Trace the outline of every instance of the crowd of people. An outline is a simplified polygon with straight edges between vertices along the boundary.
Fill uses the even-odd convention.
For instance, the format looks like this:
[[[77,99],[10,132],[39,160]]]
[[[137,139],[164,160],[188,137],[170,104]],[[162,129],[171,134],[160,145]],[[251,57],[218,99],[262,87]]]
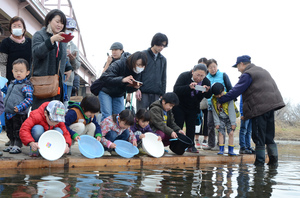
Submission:
[[[177,79],[172,92],[166,93],[167,60],[161,53],[168,45],[168,38],[165,34],[157,33],[153,36],[150,47],[143,51],[138,51],[131,54],[124,51],[122,43],[118,42],[113,43],[111,47],[112,55],[107,54],[107,60],[104,65],[102,75],[91,85],[91,91],[94,95],[85,96],[80,103],[69,101],[77,77],[75,72],[80,66],[78,47],[72,42],[64,42],[65,34],[72,34],[76,29],[76,21],[71,18],[67,18],[61,10],[53,9],[46,15],[43,28],[35,33],[32,39],[25,37],[26,27],[23,18],[15,16],[11,19],[9,28],[11,36],[3,40],[0,46],[0,74],[8,79],[7,86],[3,87],[4,99],[0,96],[0,114],[5,111],[5,122],[9,145],[2,151],[17,154],[22,152],[21,145],[30,146],[30,156],[35,157],[39,155],[38,139],[45,131],[53,129],[58,131],[65,137],[66,143],[65,153],[71,154],[71,145],[80,139],[80,135],[87,134],[92,136],[102,143],[108,156],[116,147],[115,140],[125,140],[141,148],[141,141],[147,131],[155,133],[165,146],[171,145],[169,139],[177,139],[179,133],[185,135],[193,142],[185,151],[197,154],[200,147],[206,150],[218,150],[218,154],[222,156],[225,152],[225,143],[226,131],[228,135],[228,156],[238,155],[234,151],[234,134],[236,127],[236,120],[240,115],[235,105],[236,99],[240,96],[241,125],[239,134],[240,142],[240,154],[256,154],[255,164],[259,166],[264,165],[266,144],[271,166],[276,165],[278,160],[277,148],[274,139],[275,130],[274,121],[274,111],[281,108],[285,105],[274,80],[266,70],[251,63],[251,57],[247,55],[239,56],[234,66],[242,73],[238,83],[233,87],[227,74],[220,71],[216,60],[212,59],[201,58],[193,68],[180,74]],[[30,77],[54,75],[58,74],[59,81],[57,94],[50,97],[42,98],[36,95]],[[126,110],[124,100],[132,103],[133,93],[135,93],[136,103],[136,112],[131,108]],[[96,117],[97,112],[101,112],[102,117],[100,121]],[[251,135],[255,145],[255,151],[251,146]],[[195,126],[201,124],[200,132],[195,130]],[[199,138],[200,134],[204,136],[202,144]],[[30,106],[32,111],[29,113]]]

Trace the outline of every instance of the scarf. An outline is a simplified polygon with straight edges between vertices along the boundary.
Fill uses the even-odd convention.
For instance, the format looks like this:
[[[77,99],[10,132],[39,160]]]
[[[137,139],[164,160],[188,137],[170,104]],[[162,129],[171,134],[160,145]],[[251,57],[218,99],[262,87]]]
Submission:
[[[13,36],[12,34],[10,37],[10,39],[19,44],[21,44],[25,42],[25,38],[23,35],[21,39],[18,39],[14,37]]]

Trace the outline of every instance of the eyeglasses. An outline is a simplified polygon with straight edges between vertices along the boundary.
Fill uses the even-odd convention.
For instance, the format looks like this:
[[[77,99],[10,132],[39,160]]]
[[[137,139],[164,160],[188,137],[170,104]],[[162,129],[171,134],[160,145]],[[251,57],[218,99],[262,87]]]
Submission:
[[[167,47],[167,45],[161,44],[157,46],[161,47],[165,47],[163,48]]]

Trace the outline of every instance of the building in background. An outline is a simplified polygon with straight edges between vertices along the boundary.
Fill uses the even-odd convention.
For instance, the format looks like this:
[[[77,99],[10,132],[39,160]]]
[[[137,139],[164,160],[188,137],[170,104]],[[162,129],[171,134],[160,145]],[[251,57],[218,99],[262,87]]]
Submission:
[[[0,42],[6,37],[10,36],[9,27],[9,22],[11,18],[15,16],[19,16],[23,18],[26,24],[27,33],[25,35],[31,39],[34,33],[42,28],[45,16],[50,10],[54,9],[58,9],[62,10],[65,14],[67,18],[70,17],[76,20],[77,24],[77,30],[74,34],[74,38],[73,41],[77,46],[79,50],[81,66],[75,73],[80,76],[80,87],[78,95],[84,96],[91,93],[89,88],[91,84],[96,78],[97,74],[95,68],[91,65],[87,59],[82,36],[80,33],[80,27],[76,19],[76,15],[71,3],[71,0],[0,0]]]

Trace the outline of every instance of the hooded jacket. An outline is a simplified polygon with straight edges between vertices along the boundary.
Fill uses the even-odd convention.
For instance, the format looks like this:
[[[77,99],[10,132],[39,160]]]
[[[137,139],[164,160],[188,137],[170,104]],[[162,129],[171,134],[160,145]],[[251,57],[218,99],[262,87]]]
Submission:
[[[164,117],[164,112],[161,100],[157,100],[150,105],[150,114],[151,118],[150,125],[153,131],[155,132],[158,130],[159,130],[170,136],[173,131],[177,132],[182,129],[175,123],[175,120],[173,114],[171,110],[167,112],[167,119],[165,122]]]
[[[23,144],[27,146],[30,142],[35,142],[35,141],[31,134],[31,129],[36,125],[42,125],[45,131],[50,130],[51,130],[57,127],[61,129],[63,131],[63,135],[66,141],[70,148],[72,142],[70,134],[66,127],[64,122],[60,122],[56,125],[54,126],[50,126],[47,122],[44,112],[49,102],[45,102],[37,109],[30,112],[30,116],[25,120],[20,129],[19,135],[21,140]]]
[[[72,139],[75,139],[78,135],[79,134],[69,128],[71,124],[78,123],[79,118],[80,119],[84,119],[84,120],[83,124],[86,125],[92,122],[93,123],[95,124],[96,128],[94,136],[95,137],[97,138],[98,136],[102,137],[101,129],[97,121],[97,119],[95,115],[93,118],[88,118],[85,114],[83,110],[79,104],[75,102],[71,102],[70,100],[68,108],[70,108],[69,109],[65,117],[65,124],[67,129],[70,133]]]

